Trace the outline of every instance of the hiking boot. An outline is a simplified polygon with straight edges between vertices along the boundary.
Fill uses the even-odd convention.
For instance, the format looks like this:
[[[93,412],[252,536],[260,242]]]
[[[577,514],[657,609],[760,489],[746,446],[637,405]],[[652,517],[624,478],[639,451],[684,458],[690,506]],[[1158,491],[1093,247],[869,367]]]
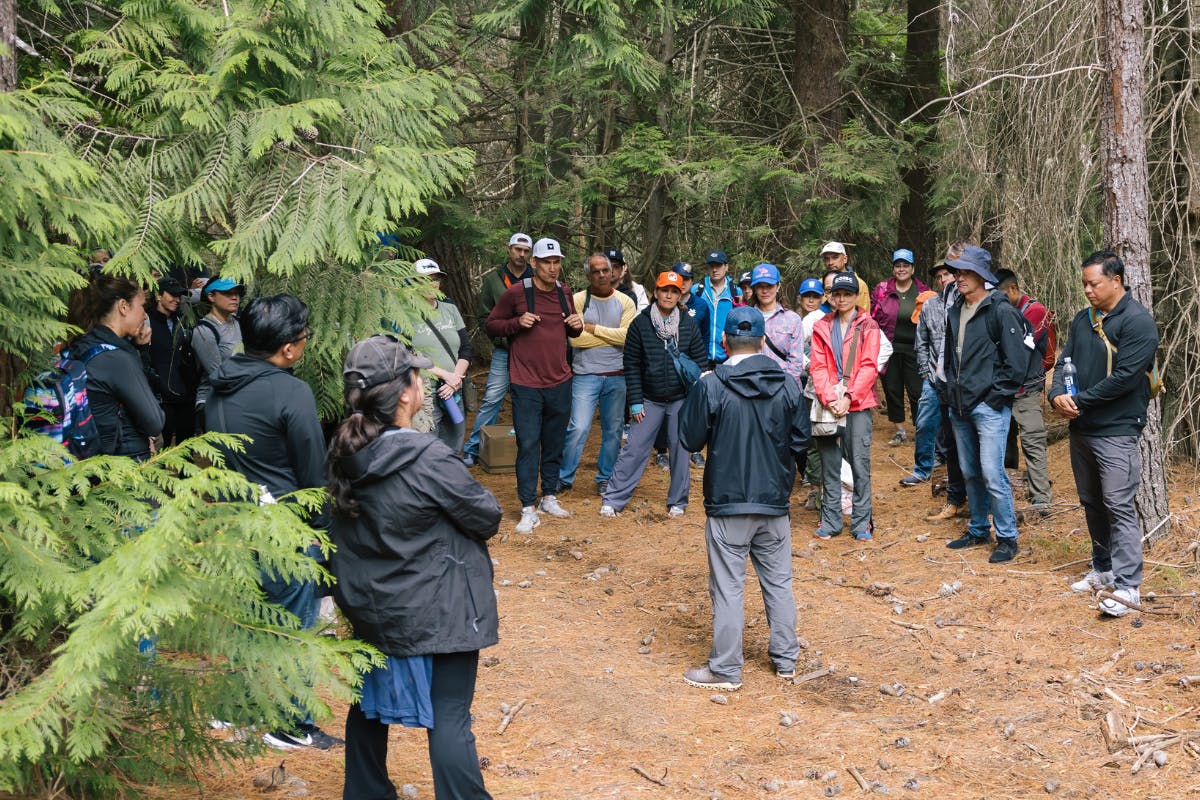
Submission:
[[[1071,590],[1075,592],[1096,592],[1102,589],[1114,587],[1114,575],[1112,571],[1102,572],[1092,569],[1085,574],[1082,579],[1070,585]]]
[[[303,733],[309,737],[311,747],[321,750],[328,750],[334,747],[346,744],[345,740],[327,733],[315,725],[303,726]]]
[[[1017,540],[1008,538],[1000,538],[995,549],[989,558],[989,563],[1004,563],[1010,561],[1017,555],[1018,551]]]
[[[795,668],[794,667],[776,667],[775,673],[777,678],[788,680],[795,678]]]
[[[898,429],[888,443],[889,447],[895,447],[903,444],[908,441],[908,437],[906,431],[902,429]]]
[[[615,518],[617,515],[616,509],[611,505],[606,503],[600,507],[599,515],[603,518]]]
[[[654,461],[656,465],[665,471],[670,469],[669,455],[665,452],[662,452],[655,455]]]
[[[522,508],[521,519],[514,529],[516,533],[523,534],[527,534],[532,533],[533,529],[540,525],[540,517],[535,506],[527,506]]]
[[[1028,507],[1027,511],[1040,517],[1043,518],[1049,517],[1052,513],[1050,504],[1044,501],[1038,501],[1033,503]]]
[[[911,474],[899,480],[899,485],[906,487],[912,487],[928,481],[928,478],[921,478],[915,474]]]
[[[1121,617],[1126,615],[1134,609],[1114,599],[1105,598],[1100,601],[1099,608],[1104,614],[1115,617]],[[1138,588],[1118,588],[1113,591],[1112,595],[1135,605],[1140,604],[1140,593]]]
[[[946,548],[955,550],[978,546],[988,545],[992,541],[990,536],[977,537],[965,532],[962,536],[947,543]]]
[[[668,512],[668,517],[679,517],[683,516],[685,512],[685,507],[678,505],[674,505],[669,507]]]
[[[705,465],[705,458],[701,452],[692,453],[690,458],[692,466],[699,468],[703,468]]]
[[[560,506],[554,494],[544,496],[539,506],[539,510],[558,518],[565,518],[572,515]]]
[[[685,683],[699,688],[714,689],[722,691],[735,691],[741,688],[741,682],[715,675],[707,665],[686,670],[683,675]]]
[[[937,522],[948,520],[957,517],[963,506],[947,503],[938,511],[930,514],[925,517],[926,521]]]

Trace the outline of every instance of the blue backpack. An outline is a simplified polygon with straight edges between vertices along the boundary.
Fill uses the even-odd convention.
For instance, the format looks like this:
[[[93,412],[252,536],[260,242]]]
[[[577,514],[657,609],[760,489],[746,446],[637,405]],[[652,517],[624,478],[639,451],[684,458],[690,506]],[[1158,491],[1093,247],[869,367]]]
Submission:
[[[63,350],[53,368],[39,374],[25,390],[23,400],[27,412],[22,427],[49,437],[63,446],[77,459],[87,458],[98,453],[99,432],[91,411],[87,393],[87,362],[100,353],[118,348],[108,344],[96,344],[83,353],[80,358],[73,357],[69,348]]]

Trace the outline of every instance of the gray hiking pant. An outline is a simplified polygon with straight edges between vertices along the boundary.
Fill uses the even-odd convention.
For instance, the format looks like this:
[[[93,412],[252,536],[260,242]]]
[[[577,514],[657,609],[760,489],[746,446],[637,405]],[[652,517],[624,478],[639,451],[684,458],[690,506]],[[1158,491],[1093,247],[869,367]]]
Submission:
[[[669,444],[670,480],[667,498],[667,507],[675,505],[687,508],[690,483],[690,456],[680,443],[678,432],[679,413],[683,403],[683,399],[667,404],[643,400],[644,417],[641,423],[632,423],[626,445],[619,454],[602,501],[619,512],[628,504],[647,466],[648,460],[660,427],[666,426]]]
[[[848,413],[846,424],[840,436],[814,437],[821,458],[823,479],[822,486],[821,530],[831,535],[839,534],[843,526],[841,483],[841,462],[843,458],[850,464],[854,480],[851,531],[856,534],[872,530],[872,504],[870,458],[873,430],[872,413],[870,409]]]
[[[1026,462],[1026,478],[1030,502],[1035,503],[1051,503],[1051,487],[1048,471],[1047,446],[1047,431],[1042,410],[1042,391],[1034,391],[1014,398],[1012,409],[1012,420],[1018,428],[1020,446]]]
[[[737,681],[741,680],[743,657],[742,641],[745,620],[744,595],[748,556],[753,563],[761,586],[769,630],[768,654],[777,670],[793,670],[800,654],[796,632],[797,612],[792,590],[791,537],[789,516],[737,515],[707,518],[705,531],[709,568],[709,585],[713,619],[713,641],[708,667],[713,674]]]
[[[1136,436],[1089,437],[1070,433],[1071,462],[1080,503],[1084,509],[1092,544],[1092,567],[1099,572],[1113,571],[1116,588],[1139,588],[1142,581],[1143,560],[1141,531],[1135,501],[1140,482],[1141,460]]]

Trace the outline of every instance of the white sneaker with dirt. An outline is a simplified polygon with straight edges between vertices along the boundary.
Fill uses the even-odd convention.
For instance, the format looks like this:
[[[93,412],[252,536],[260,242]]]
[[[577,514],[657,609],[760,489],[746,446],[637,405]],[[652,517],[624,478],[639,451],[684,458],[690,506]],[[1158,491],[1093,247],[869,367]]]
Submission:
[[[685,683],[699,688],[714,689],[722,691],[735,691],[741,688],[741,682],[716,675],[714,675],[707,665],[686,670],[683,676]]]
[[[599,514],[601,518],[616,518],[617,513],[614,507],[608,504],[603,504],[600,509]]]
[[[542,500],[539,506],[539,510],[558,518],[565,518],[572,515],[560,506],[555,495],[545,495]]]
[[[1112,588],[1114,585],[1114,575],[1111,571],[1105,572],[1100,572],[1094,569],[1090,569],[1082,579],[1071,584],[1070,587],[1072,591],[1081,593],[1086,592],[1093,593],[1105,588]]]
[[[679,505],[669,506],[668,513],[669,517],[682,517],[685,513],[685,508]]]
[[[540,517],[535,506],[527,506],[522,508],[521,518],[515,528],[515,532],[521,534],[528,534],[540,525]]]
[[[1121,617],[1126,615],[1134,609],[1113,599],[1107,598],[1100,601],[1099,608],[1104,614],[1115,617]],[[1112,595],[1135,605],[1140,604],[1140,593],[1138,588],[1122,588],[1113,590]]]

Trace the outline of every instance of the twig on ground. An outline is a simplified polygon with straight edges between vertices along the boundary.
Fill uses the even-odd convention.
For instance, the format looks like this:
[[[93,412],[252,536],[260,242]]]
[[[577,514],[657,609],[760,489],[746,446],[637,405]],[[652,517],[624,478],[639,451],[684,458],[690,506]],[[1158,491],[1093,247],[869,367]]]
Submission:
[[[1112,753],[1125,747],[1128,742],[1128,731],[1116,709],[1111,709],[1101,722],[1101,730],[1108,752]]]
[[[917,631],[922,631],[926,630],[926,627],[922,625],[905,621],[892,619],[890,622],[910,630]]]
[[[1052,572],[1057,571],[1081,564],[1091,564],[1091,558],[1090,558],[1081,559],[1069,562],[1052,567],[1049,571]]]
[[[665,787],[668,785],[666,778],[669,768],[665,768],[661,778],[655,778],[638,765],[631,765],[631,769],[649,782]]]
[[[526,704],[528,700],[522,699],[514,706],[504,713],[497,731],[497,735],[503,734],[508,726],[513,720],[517,714]]]
[[[1129,601],[1117,596],[1113,593],[1108,591],[1100,591],[1096,596],[1101,599],[1110,599],[1123,605],[1129,608],[1143,613],[1147,613],[1159,615],[1174,615],[1174,612],[1155,609],[1147,607],[1135,602]]]
[[[793,685],[799,685],[823,677],[836,673],[836,667],[826,667],[814,671],[793,679]]]
[[[846,767],[847,771],[855,781],[863,792],[871,792],[871,787],[859,770],[852,766]]]

